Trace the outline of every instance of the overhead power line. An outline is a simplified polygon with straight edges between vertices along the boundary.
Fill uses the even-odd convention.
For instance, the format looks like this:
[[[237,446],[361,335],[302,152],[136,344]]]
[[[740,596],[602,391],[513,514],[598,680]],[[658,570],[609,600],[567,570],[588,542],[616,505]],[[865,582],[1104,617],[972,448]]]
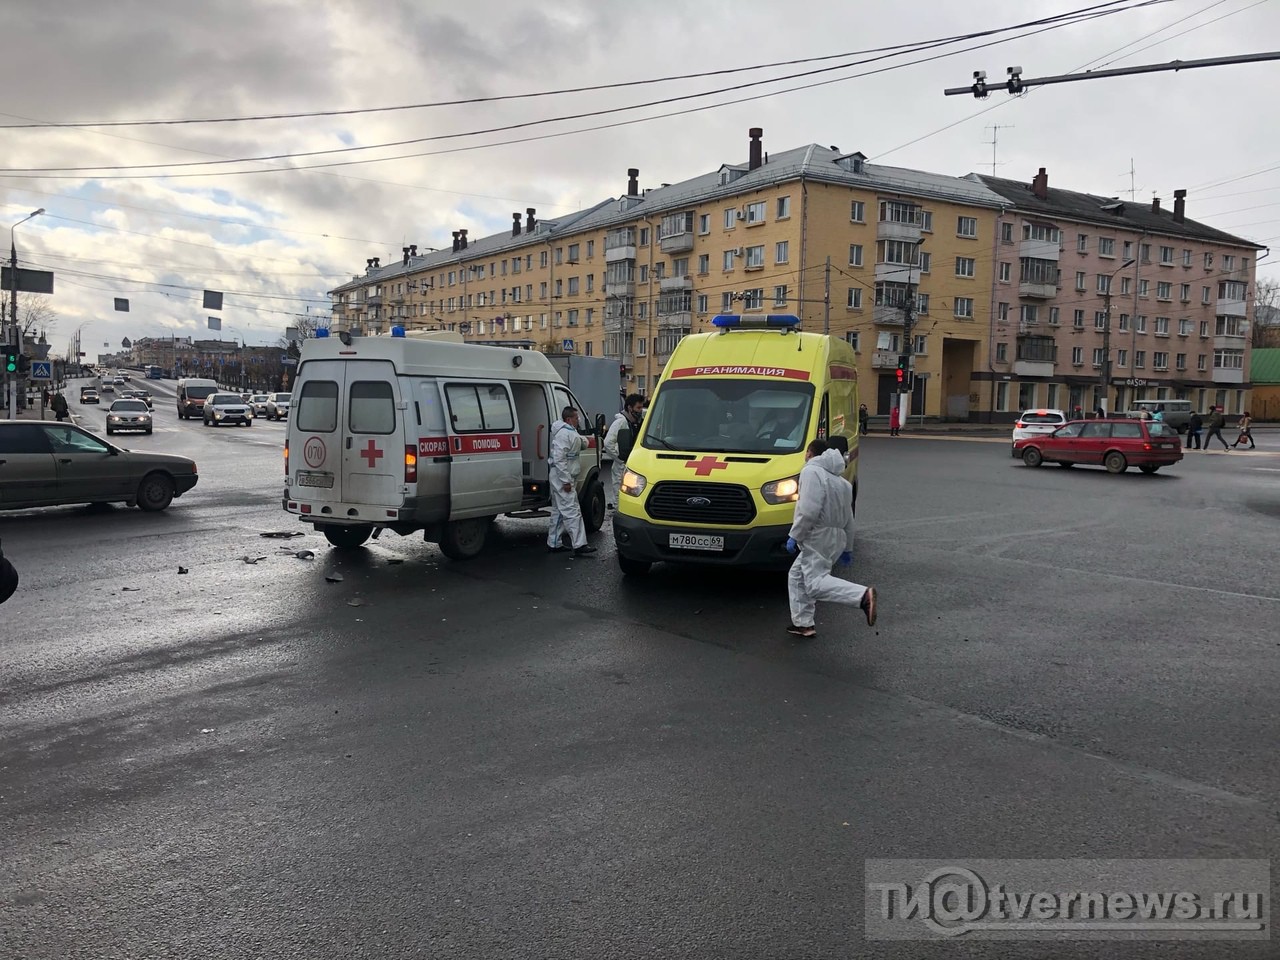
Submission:
[[[875,54],[883,54],[957,42],[1019,28],[1015,26],[847,52],[682,74],[515,94],[509,94],[366,108],[203,118],[182,118],[130,120],[34,122],[0,125],[0,129],[67,128],[211,124],[350,116],[521,100],[625,88],[740,73]],[[1130,0],[1111,0],[1083,9],[1090,11],[1120,5]],[[1028,23],[1034,25],[1077,14],[1083,11],[1073,11]]]

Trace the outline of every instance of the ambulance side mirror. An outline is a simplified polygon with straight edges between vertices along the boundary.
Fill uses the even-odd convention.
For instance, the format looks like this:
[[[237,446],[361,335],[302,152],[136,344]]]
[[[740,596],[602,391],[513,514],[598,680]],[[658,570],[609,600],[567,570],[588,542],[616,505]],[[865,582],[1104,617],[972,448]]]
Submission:
[[[606,422],[606,417],[602,414],[597,414],[595,421],[595,432],[597,436],[604,437],[607,431]]]

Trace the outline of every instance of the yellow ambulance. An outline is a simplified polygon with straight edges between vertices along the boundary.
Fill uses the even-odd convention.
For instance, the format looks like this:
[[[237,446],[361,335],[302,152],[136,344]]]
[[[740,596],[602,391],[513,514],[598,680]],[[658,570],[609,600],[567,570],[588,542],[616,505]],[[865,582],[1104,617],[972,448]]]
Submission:
[[[856,505],[858,453],[858,395],[855,353],[845,340],[798,330],[800,320],[792,315],[718,316],[712,320],[717,332],[683,337],[669,360],[629,457],[613,524],[618,560],[624,574],[644,574],[654,562],[669,561],[756,567],[785,567],[792,559],[785,549],[807,445],[813,438],[845,437],[849,446],[847,471]]]

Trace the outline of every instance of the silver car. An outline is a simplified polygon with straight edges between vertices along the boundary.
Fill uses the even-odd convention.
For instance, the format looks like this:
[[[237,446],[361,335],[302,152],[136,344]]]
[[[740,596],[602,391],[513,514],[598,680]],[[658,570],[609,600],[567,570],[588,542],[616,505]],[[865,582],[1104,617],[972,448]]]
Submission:
[[[0,422],[0,511],[79,503],[122,502],[150,512],[167,509],[172,500],[193,488],[198,480],[195,462],[185,457],[121,449],[77,426],[69,424],[15,420]]]
[[[145,401],[135,398],[115,400],[107,411],[106,422],[106,432],[109,436],[117,432],[130,430],[143,431],[150,435],[153,431],[152,415]]]
[[[230,423],[252,426],[253,414],[249,405],[237,394],[219,392],[208,396],[203,407],[203,421],[205,426],[219,426]]]
[[[291,398],[291,393],[271,393],[267,405],[267,415],[268,419],[279,420],[287,418],[289,414]]]
[[[270,398],[269,394],[262,393],[260,394],[252,394],[249,400],[249,404],[254,413],[255,417],[266,417],[267,413],[267,405]]]

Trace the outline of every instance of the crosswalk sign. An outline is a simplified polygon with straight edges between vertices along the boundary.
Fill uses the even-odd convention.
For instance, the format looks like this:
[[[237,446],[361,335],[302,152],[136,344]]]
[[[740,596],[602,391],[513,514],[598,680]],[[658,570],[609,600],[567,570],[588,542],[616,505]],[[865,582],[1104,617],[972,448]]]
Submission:
[[[30,376],[31,380],[47,381],[52,380],[52,361],[32,361],[31,365]]]

